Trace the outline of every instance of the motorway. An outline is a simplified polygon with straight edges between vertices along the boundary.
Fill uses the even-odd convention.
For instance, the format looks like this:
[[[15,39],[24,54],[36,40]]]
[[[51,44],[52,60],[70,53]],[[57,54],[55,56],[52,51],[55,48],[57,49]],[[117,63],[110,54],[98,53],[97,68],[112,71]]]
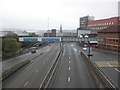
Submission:
[[[83,51],[81,47],[78,46],[74,43],[64,43],[63,46],[64,48],[63,53],[60,58],[56,73],[56,77],[54,79],[50,88],[97,88],[96,82],[94,81],[93,77],[90,72],[87,66],[82,58],[80,54],[81,51]],[[59,44],[55,43],[57,44],[52,44],[51,46],[47,46],[39,50],[38,50],[36,54],[31,54],[28,56],[23,57],[24,59],[39,56],[33,59],[32,59],[30,63],[19,70],[3,81],[2,86],[3,84],[3,88],[39,88],[43,80],[52,64],[56,57],[59,51]],[[92,51],[93,55],[91,58],[92,62],[97,64],[96,62],[100,61],[99,64],[102,60],[103,64],[107,61],[107,65],[109,63],[109,65],[102,67],[98,66],[110,79],[111,80],[117,85],[119,84],[118,81],[119,80],[118,76],[120,72],[119,71],[118,67],[111,67],[112,64],[110,62],[117,58],[114,54],[112,57],[112,54],[98,52],[96,51]],[[7,62],[18,62],[14,59],[9,61]],[[22,59],[17,59],[18,61]],[[106,55],[108,55],[108,59],[107,57]],[[85,51],[84,51],[85,53],[87,52]],[[12,64],[8,65],[9,66]],[[43,54],[40,54],[41,53]],[[7,64],[6,65],[7,67]]]
[[[46,52],[41,55],[40,55],[32,60],[30,64],[22,68],[9,77],[7,79],[3,80],[2,84],[3,88],[39,88],[41,83],[43,80],[48,71],[56,57],[59,51],[59,44],[55,44],[47,47],[47,52]],[[43,48],[42,50],[44,51]]]
[[[75,44],[73,43],[68,43],[70,44],[65,44],[64,47],[63,56],[62,56],[60,61],[59,64],[59,68],[58,68],[55,80],[54,80],[52,88],[97,88],[97,86],[93,78],[93,77],[87,67],[85,63],[80,55],[80,51],[79,53],[78,51],[75,47],[74,49]]]
[[[73,43],[69,43],[64,45],[64,49],[63,54],[60,60],[59,59],[59,63],[60,61],[57,73],[57,76],[55,78],[55,82],[53,83],[53,87],[50,88],[97,88],[97,86],[93,78],[84,62],[79,53],[73,46],[74,46]],[[25,66],[3,81],[2,85],[4,89],[5,88],[39,88],[50,67],[55,59],[59,51],[59,45],[57,44],[54,44],[48,48],[52,48],[49,51],[33,59],[31,63]]]

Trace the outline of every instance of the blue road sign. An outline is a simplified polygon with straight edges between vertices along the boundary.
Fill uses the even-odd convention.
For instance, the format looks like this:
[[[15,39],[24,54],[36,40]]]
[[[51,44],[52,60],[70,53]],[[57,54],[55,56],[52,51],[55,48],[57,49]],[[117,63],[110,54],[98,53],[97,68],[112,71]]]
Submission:
[[[60,38],[52,38],[48,37],[50,38],[42,38],[42,41],[45,42],[59,42],[60,40]]]
[[[26,42],[38,42],[38,38],[23,38],[23,41]]]
[[[22,42],[60,42],[61,40],[61,38],[59,37],[19,37],[19,41]]]

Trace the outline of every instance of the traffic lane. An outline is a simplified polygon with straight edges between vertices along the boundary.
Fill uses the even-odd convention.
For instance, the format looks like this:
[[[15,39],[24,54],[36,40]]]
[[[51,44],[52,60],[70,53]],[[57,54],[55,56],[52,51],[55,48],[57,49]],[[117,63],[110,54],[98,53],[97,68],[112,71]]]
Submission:
[[[97,88],[96,82],[94,81],[93,76],[92,76],[90,71],[89,71],[87,66],[80,55],[78,51],[73,47],[72,46],[71,44],[69,48],[70,51],[68,52],[72,52],[71,59],[70,57],[71,64],[70,62],[71,72],[70,70],[71,74],[71,86],[70,84],[71,88]]]
[[[95,82],[91,82],[94,80],[92,80],[90,75],[88,71],[85,71],[86,73],[85,72],[84,74],[85,67],[82,66],[83,64],[84,63],[80,62],[79,55],[76,51],[75,54],[71,47],[71,44],[66,44],[68,45],[64,45],[65,52],[63,52],[63,56],[58,70],[54,85],[53,84],[54,88],[85,88],[90,87],[88,88],[93,87],[91,88],[95,87],[96,87],[96,86]],[[90,80],[90,83],[87,81]],[[87,76],[86,74],[87,74],[89,75]],[[81,64],[81,67],[80,65]]]
[[[59,61],[59,64],[57,72],[54,83],[53,84],[53,88],[69,88],[68,78],[69,74],[69,73],[68,69],[69,65],[70,62],[68,61],[69,55],[68,51],[67,53],[68,47],[67,49],[67,45],[68,44],[64,45],[64,49],[63,54]]]
[[[114,54],[105,52],[101,52],[93,51],[94,50],[90,51],[93,53],[93,56],[90,58],[95,61],[98,60],[109,60],[113,61],[114,60],[118,61],[118,54]]]
[[[34,85],[31,86],[30,84],[30,88],[39,88],[43,80],[50,68],[56,58],[56,57],[58,54],[59,50],[59,46],[57,47],[55,47],[53,51],[48,53],[50,54],[48,55],[45,55],[45,59],[46,57],[47,56],[47,60],[44,60],[43,65],[43,67],[38,67],[35,72],[39,74],[35,74],[37,75],[33,77],[35,78],[31,78],[30,82]],[[43,59],[43,58],[42,57],[42,59]]]
[[[116,83],[114,84],[118,86],[119,82],[118,84],[119,80],[119,76],[120,72],[115,72],[117,71],[113,69],[118,69],[116,68],[108,67],[110,68],[100,68],[104,73],[105,74],[106,74],[109,79],[113,82]],[[120,88],[120,87],[119,86],[119,88]]]
[[[109,60],[107,61],[111,60],[109,61],[116,60],[118,61],[119,60],[118,57],[119,55],[114,53],[110,53],[97,51],[91,49],[91,53],[93,53],[93,56],[89,57],[91,58],[91,60],[96,61],[100,61]],[[74,44],[73,44],[75,48],[79,49],[85,53],[87,54],[87,51],[84,51],[83,48],[84,47],[76,46],[75,42]]]
[[[36,53],[30,53],[20,56],[17,57],[9,60],[8,61],[4,61],[2,64],[2,71],[4,71],[8,68],[19,62],[24,60],[31,59],[37,56],[41,53],[43,53],[47,52],[51,49],[55,47],[57,44],[52,44],[51,46],[47,46],[37,50]]]
[[[22,71],[21,72],[16,74],[15,76],[11,76],[9,79],[9,77],[3,81],[3,88],[33,88],[31,87],[39,88],[39,86],[46,74],[48,70],[53,62],[53,58],[54,59],[56,54],[59,50],[58,46],[57,48],[50,51],[49,52],[42,55],[36,58],[31,65],[30,65]],[[38,87],[35,86],[38,85]],[[52,57],[49,57],[50,56]],[[35,83],[32,83],[33,82]]]

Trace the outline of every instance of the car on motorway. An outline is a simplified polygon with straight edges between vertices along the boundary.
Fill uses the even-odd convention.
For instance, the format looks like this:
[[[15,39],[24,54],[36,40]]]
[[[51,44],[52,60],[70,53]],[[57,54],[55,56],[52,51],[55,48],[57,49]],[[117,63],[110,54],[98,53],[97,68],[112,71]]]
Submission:
[[[31,47],[30,50],[31,53],[36,53],[36,48],[38,47]]]
[[[87,48],[85,47],[82,49],[85,51],[87,51]]]

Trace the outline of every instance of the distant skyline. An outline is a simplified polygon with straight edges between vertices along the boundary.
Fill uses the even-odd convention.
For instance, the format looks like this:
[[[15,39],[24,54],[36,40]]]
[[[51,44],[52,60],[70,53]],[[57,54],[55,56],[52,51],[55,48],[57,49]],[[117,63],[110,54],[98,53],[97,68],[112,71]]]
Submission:
[[[54,0],[1,0],[0,3],[0,27],[5,28],[31,29],[42,30],[55,29],[60,29],[60,24],[62,24],[62,28],[65,30],[69,30],[78,28],[79,26],[79,18],[87,15],[94,16],[96,21],[96,19],[102,19],[114,17],[118,16],[118,1],[120,0],[102,0],[98,1],[92,0]]]

